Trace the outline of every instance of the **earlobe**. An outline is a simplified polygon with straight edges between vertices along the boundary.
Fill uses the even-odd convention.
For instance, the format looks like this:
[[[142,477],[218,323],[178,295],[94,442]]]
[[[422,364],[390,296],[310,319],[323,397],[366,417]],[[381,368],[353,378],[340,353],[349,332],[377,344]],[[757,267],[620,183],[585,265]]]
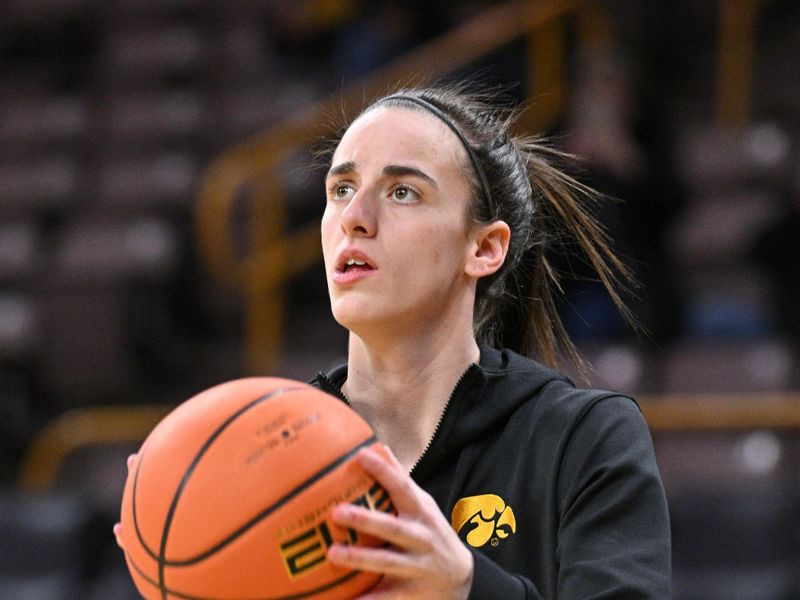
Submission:
[[[489,276],[498,271],[504,263],[508,249],[510,237],[510,227],[503,221],[496,221],[476,228],[465,267],[465,273],[472,277],[479,278]]]

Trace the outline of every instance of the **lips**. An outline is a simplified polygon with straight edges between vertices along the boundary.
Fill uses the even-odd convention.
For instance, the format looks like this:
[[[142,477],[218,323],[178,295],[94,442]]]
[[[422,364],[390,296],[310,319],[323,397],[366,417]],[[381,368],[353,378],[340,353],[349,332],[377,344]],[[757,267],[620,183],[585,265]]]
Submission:
[[[358,260],[350,258],[346,261],[344,266],[342,270],[346,272],[352,269],[369,269],[371,268],[368,264],[363,261]]]
[[[358,270],[362,271],[373,270],[376,268],[369,256],[358,250],[354,249],[346,249],[338,255],[336,266],[336,271],[344,273],[354,270]]]
[[[360,251],[353,248],[347,248],[338,255],[336,265],[333,275],[333,281],[338,284],[347,284],[355,282],[374,273],[377,269],[375,264],[369,256]]]

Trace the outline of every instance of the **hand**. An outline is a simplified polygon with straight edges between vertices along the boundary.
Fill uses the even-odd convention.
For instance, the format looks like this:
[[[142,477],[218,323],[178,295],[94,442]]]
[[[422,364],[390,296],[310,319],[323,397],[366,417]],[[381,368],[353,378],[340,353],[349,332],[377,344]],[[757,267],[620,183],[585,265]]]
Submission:
[[[385,575],[378,585],[361,596],[358,600],[419,599],[443,598],[463,600],[468,597],[471,587],[474,566],[472,554],[460,540],[440,511],[433,498],[418,486],[390,452],[390,461],[383,460],[375,451],[364,449],[356,457],[364,470],[378,481],[388,492],[397,511],[397,516],[349,504],[341,504],[334,509],[332,516],[336,523],[389,542],[391,546],[383,548],[370,548],[339,544],[332,545],[327,553],[331,563],[347,568],[380,573]]]
[[[113,527],[113,532],[115,536],[117,545],[124,550],[124,547],[121,535],[122,528],[121,523],[117,522]],[[131,454],[127,459],[127,468],[129,472],[132,467],[137,457],[136,454]]]

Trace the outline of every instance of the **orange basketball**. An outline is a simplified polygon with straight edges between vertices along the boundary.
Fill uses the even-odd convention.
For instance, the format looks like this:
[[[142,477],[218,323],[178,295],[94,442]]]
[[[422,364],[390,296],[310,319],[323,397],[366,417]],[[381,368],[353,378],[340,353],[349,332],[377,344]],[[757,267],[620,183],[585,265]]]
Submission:
[[[374,546],[382,542],[332,524],[328,514],[334,506],[345,501],[388,512],[394,510],[387,493],[352,460],[361,447],[382,449],[368,424],[344,403],[304,383],[278,378],[248,378],[217,385],[182,403],[154,428],[143,444],[126,482],[121,509],[122,534],[128,568],[140,593],[148,600],[258,600],[300,598],[349,599],[376,584],[379,575],[336,568],[327,561],[327,549],[334,541]]]

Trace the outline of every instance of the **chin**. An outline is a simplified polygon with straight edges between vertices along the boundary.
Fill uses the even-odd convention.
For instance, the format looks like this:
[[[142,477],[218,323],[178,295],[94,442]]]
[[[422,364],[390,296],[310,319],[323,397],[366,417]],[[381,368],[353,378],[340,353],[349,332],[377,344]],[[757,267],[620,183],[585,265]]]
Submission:
[[[354,302],[345,304],[332,304],[332,313],[335,320],[344,328],[360,337],[367,337],[376,332],[395,329],[398,321],[398,316],[394,311],[390,314],[385,314],[375,310],[366,310],[365,307]]]
[[[352,302],[353,298],[342,299],[331,301],[331,311],[334,318],[341,326],[351,331],[356,327],[365,322],[367,322],[371,319],[365,319],[368,313],[358,302]]]

